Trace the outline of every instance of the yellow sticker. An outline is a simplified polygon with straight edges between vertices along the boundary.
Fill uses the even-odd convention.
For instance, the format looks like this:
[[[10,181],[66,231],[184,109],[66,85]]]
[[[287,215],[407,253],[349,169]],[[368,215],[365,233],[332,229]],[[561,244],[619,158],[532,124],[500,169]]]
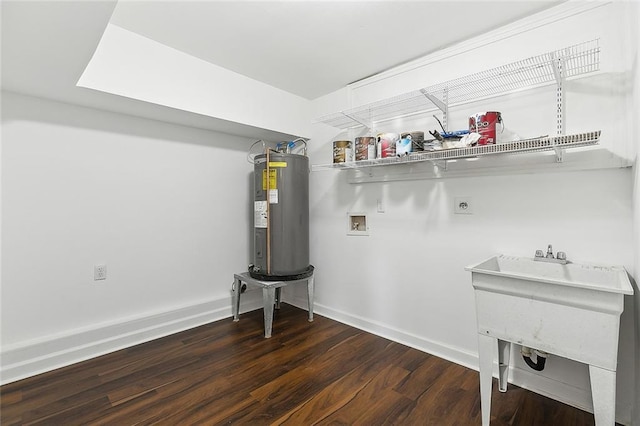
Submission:
[[[276,178],[277,170],[273,169],[269,169],[269,177],[270,175],[269,182],[269,189],[277,189],[277,182]],[[263,190],[267,190],[267,178],[266,180],[267,170],[263,168],[262,181]]]
[[[269,162],[268,167],[271,168],[283,168],[287,167],[287,163],[285,162]]]

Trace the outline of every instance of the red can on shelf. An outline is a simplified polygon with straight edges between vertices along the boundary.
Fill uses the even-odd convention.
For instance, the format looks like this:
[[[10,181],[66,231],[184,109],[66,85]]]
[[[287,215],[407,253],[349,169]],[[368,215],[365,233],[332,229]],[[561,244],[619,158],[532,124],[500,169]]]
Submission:
[[[400,134],[394,133],[379,133],[377,136],[377,151],[376,149],[377,158],[381,158],[396,157],[396,144],[399,139]]]
[[[501,113],[494,111],[488,111],[486,112],[479,112],[469,117],[469,132],[479,133],[481,136],[477,143],[479,145],[496,144],[496,134],[497,124],[502,122]]]

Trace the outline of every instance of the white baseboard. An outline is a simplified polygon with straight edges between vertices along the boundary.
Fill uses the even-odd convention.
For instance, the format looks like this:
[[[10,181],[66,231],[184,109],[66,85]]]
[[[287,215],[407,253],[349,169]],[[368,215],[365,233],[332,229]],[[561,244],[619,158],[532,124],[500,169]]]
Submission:
[[[5,384],[96,357],[215,321],[230,317],[232,313],[231,308],[231,296],[210,301],[147,314],[92,326],[41,339],[33,340],[3,347],[0,353],[0,384]],[[241,313],[261,308],[263,303],[261,293],[257,292],[247,292],[241,299]]]
[[[314,312],[326,317],[371,333],[439,357],[477,371],[479,365],[477,353],[469,352],[440,342],[436,342],[401,330],[370,319],[333,309],[318,303],[314,303]],[[585,411],[593,413],[593,407],[590,389],[578,388],[557,380],[511,366],[509,374],[509,382],[520,387]],[[624,425],[631,424],[631,411],[629,407],[617,407],[616,421]],[[301,297],[285,298],[286,302],[303,309],[308,309],[307,299]],[[498,377],[498,370],[497,363],[494,363],[494,377]]]

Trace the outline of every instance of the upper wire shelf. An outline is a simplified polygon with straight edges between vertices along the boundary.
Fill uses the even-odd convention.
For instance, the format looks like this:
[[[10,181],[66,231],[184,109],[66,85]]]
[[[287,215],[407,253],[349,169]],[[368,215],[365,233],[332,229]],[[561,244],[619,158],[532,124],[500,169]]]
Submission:
[[[369,123],[388,120],[439,109],[445,111],[450,106],[454,106],[522,90],[540,87],[558,82],[560,71],[563,78],[569,78],[599,70],[600,58],[600,48],[596,39],[505,65],[448,81],[379,101],[320,117],[316,121],[341,129],[347,129],[370,125]]]

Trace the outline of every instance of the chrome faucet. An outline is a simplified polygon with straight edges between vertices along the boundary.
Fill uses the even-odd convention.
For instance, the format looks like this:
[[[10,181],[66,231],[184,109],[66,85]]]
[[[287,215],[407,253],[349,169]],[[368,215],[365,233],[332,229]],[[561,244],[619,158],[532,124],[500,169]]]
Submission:
[[[568,263],[565,252],[557,252],[557,255],[554,257],[551,244],[549,244],[547,249],[546,256],[544,255],[542,250],[536,250],[534,258],[535,261],[541,261],[555,263],[564,264]]]

